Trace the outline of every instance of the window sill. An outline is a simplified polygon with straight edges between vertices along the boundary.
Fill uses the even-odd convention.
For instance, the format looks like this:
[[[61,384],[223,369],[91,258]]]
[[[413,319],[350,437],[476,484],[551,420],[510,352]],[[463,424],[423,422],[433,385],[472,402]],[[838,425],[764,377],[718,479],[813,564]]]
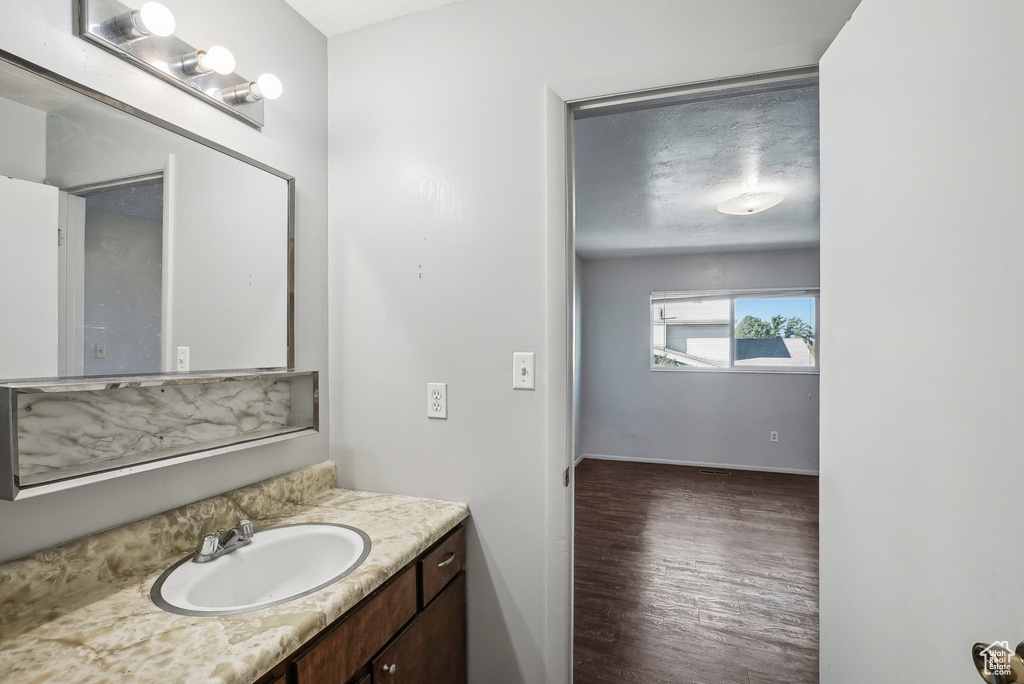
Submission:
[[[692,367],[688,368],[658,367],[652,366],[648,369],[652,372],[685,373],[715,373],[738,374],[779,374],[802,375],[820,375],[820,367],[802,368],[775,368],[761,367],[735,368],[704,368]]]

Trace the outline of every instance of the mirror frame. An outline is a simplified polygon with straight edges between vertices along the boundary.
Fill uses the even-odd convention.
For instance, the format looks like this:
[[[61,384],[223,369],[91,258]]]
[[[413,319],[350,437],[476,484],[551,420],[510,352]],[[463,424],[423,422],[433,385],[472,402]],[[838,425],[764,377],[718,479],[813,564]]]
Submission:
[[[295,177],[223,145],[75,81],[0,48],[0,61],[17,67],[134,117],[155,125],[167,131],[202,145],[285,180],[287,184],[287,332],[286,369],[295,369],[295,346],[294,323],[295,299]],[[173,371],[150,375],[175,375]],[[54,376],[54,380],[74,376]],[[223,369],[209,369],[210,372]]]

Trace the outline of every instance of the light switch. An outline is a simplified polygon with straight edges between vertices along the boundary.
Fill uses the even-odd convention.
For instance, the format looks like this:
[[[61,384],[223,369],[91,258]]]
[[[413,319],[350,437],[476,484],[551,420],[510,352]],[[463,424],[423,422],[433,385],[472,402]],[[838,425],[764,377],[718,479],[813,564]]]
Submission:
[[[535,390],[535,352],[514,352],[513,357],[513,389],[520,390]]]
[[[188,371],[190,368],[190,347],[186,346],[177,347],[177,352],[176,371]]]
[[[95,344],[95,359],[102,359],[106,358],[106,345],[102,343]]]

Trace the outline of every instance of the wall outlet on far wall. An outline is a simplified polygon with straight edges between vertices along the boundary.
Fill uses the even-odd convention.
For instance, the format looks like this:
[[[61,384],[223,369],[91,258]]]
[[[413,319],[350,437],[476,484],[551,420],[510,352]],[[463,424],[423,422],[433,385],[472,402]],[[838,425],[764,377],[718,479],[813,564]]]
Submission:
[[[779,432],[777,431],[770,431],[770,441],[774,443],[779,442]]]
[[[428,383],[427,390],[427,412],[428,418],[439,419],[447,419],[448,415],[447,408],[447,388],[446,383]]]

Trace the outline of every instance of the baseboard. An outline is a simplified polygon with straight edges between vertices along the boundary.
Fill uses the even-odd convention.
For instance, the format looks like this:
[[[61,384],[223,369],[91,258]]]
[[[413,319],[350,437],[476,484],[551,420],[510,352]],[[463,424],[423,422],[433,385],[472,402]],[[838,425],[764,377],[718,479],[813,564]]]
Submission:
[[[585,454],[581,454],[575,458],[573,465],[573,467],[577,466],[586,456]]]
[[[787,474],[809,475],[818,476],[820,471],[807,469],[744,465],[735,464],[687,461],[638,457],[595,454],[583,454],[575,460],[574,466],[584,459],[619,461],[674,465],[697,467],[706,467],[737,470],[768,472]]]

